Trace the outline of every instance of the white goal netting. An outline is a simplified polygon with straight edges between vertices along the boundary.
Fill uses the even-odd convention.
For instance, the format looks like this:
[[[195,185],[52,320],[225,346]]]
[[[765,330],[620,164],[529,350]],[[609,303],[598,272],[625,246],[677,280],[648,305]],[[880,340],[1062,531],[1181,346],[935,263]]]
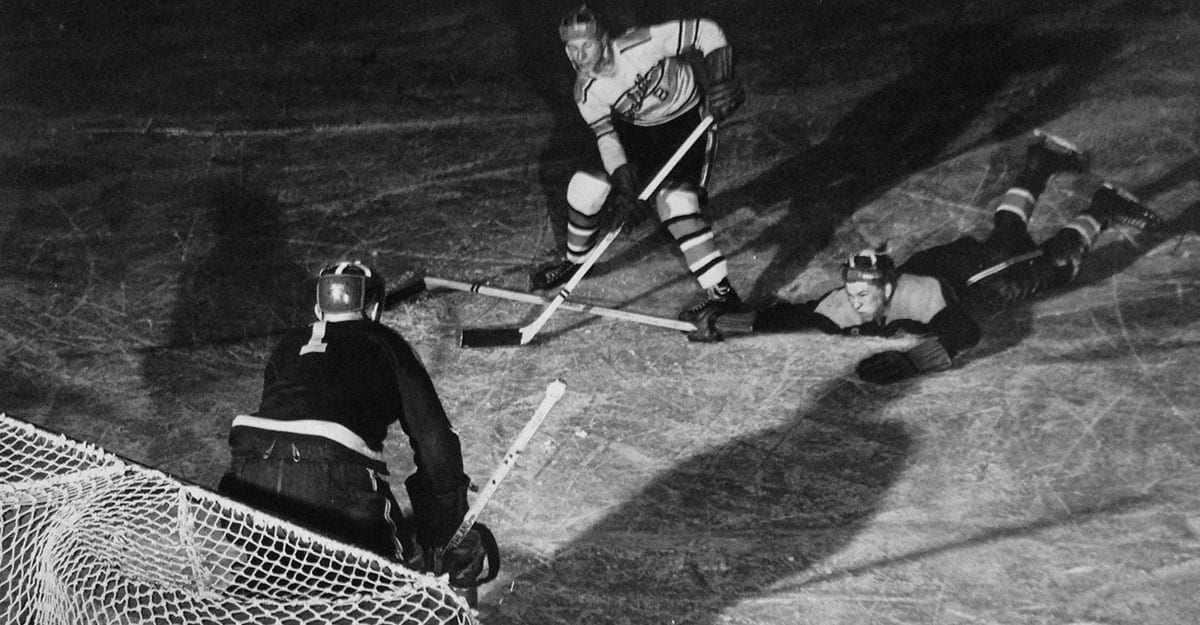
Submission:
[[[441,579],[420,573],[257,512],[200,487],[185,484],[164,473],[131,463],[92,445],[81,443],[0,413],[0,623],[11,624],[287,624],[425,624],[475,623],[466,602]]]

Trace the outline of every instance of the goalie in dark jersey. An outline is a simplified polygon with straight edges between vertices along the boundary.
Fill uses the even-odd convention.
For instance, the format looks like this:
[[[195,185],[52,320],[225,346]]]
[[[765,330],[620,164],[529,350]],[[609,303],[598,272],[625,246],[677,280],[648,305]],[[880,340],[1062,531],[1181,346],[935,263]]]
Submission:
[[[568,281],[593,248],[599,231],[623,223],[632,226],[641,222],[649,211],[655,213],[681,251],[690,273],[707,295],[704,300],[681,311],[679,318],[690,321],[708,309],[727,311],[739,309],[742,302],[728,279],[727,262],[714,241],[711,223],[701,214],[702,199],[715,146],[712,132],[685,155],[644,208],[637,198],[642,188],[708,113],[719,123],[733,113],[744,100],[744,92],[735,79],[733,53],[720,26],[708,19],[683,19],[629,30],[613,37],[599,15],[583,6],[565,16],[558,31],[577,76],[573,94],[582,119],[594,133],[603,170],[575,172],[567,187],[568,221],[565,259],[540,268],[531,277],[531,288],[548,289]]]
[[[396,332],[380,322],[386,292],[383,276],[362,263],[346,260],[323,268],[317,277],[316,321],[309,328],[290,331],[277,342],[266,363],[260,406],[254,414],[236,416],[230,429],[231,465],[217,489],[232,498],[341,541],[437,574],[448,573],[452,584],[469,587],[482,569],[486,528],[478,524],[456,550],[443,549],[467,513],[468,478],[464,473],[460,442],[447,417],[429,375],[409,344]],[[414,515],[405,519],[385,477],[384,442],[391,424],[398,424],[413,449],[416,471],[405,481]]]
[[[1117,222],[1143,229],[1159,226],[1162,220],[1125,191],[1106,183],[1093,193],[1089,206],[1039,247],[1030,236],[1027,225],[1037,200],[1052,175],[1061,171],[1082,171],[1086,166],[1086,157],[1069,141],[1041,133],[1039,139],[1028,148],[1024,166],[997,206],[990,235],[983,242],[969,236],[916,253],[897,269],[890,255],[871,249],[852,256],[842,267],[843,285],[814,300],[799,304],[776,303],[757,311],[707,315],[689,338],[700,341],[720,340],[723,335],[752,332],[788,332],[811,328],[834,334],[884,336],[906,333],[929,337],[905,352],[888,350],[861,360],[856,369],[860,377],[874,383],[890,383],[922,373],[949,369],[955,356],[980,341],[980,329],[963,303],[969,300],[1004,304],[1069,283],[1078,273],[1081,262],[1098,235]],[[1010,259],[1025,259],[1005,267]]]

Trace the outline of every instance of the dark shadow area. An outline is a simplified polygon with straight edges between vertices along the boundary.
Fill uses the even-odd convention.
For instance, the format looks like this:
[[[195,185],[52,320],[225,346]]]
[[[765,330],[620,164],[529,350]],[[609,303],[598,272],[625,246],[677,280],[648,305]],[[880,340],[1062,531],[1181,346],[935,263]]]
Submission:
[[[771,584],[802,572],[843,547],[877,511],[881,498],[902,473],[913,446],[913,435],[900,423],[877,420],[884,407],[901,396],[902,389],[869,389],[841,377],[824,384],[813,403],[799,411],[786,425],[745,435],[684,460],[661,475],[546,563],[530,563],[494,614],[484,615],[487,622],[643,623],[660,621],[665,613],[680,623],[714,622],[721,609],[744,598],[762,595]]]
[[[207,362],[202,349],[190,349],[271,335],[281,329],[302,325],[311,321],[314,283],[308,272],[292,255],[287,247],[280,207],[275,198],[265,192],[219,181],[215,186],[205,207],[215,240],[211,248],[181,275],[170,325],[163,343],[166,348],[150,352],[142,362],[143,377],[156,395],[169,405],[179,396],[204,390],[202,383],[216,383],[232,373],[218,362]]]
[[[538,165],[536,174],[546,218],[554,234],[554,246],[541,250],[532,250],[534,264],[557,258],[565,244],[567,207],[565,195],[568,182],[572,174],[597,159],[593,137],[580,118],[572,96],[574,74],[558,34],[558,23],[565,13],[580,4],[572,0],[504,0],[503,11],[514,29],[518,76],[530,91],[543,101],[551,116],[549,140],[537,157]]]

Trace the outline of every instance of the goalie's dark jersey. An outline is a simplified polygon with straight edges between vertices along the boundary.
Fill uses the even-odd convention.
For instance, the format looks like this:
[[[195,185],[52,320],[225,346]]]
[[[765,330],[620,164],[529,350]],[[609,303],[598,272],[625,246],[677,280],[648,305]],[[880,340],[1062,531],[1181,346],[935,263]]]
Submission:
[[[980,328],[951,290],[935,277],[901,272],[898,278],[895,289],[882,319],[865,323],[853,309],[844,286],[831,290],[818,299],[799,304],[777,304],[760,312],[754,324],[755,332],[778,332],[812,328],[834,334],[876,336],[893,336],[901,333],[935,336],[951,356],[977,344],[980,338]]]
[[[416,467],[428,480],[428,486],[436,493],[454,492],[463,478],[463,464],[459,440],[448,419],[428,373],[408,343],[397,333],[384,325],[366,320],[333,323],[315,322],[310,329],[289,332],[276,345],[265,368],[261,403],[255,417],[281,421],[313,420],[341,425],[359,437],[372,452],[381,452],[390,424],[397,423],[408,438],[413,450]]]

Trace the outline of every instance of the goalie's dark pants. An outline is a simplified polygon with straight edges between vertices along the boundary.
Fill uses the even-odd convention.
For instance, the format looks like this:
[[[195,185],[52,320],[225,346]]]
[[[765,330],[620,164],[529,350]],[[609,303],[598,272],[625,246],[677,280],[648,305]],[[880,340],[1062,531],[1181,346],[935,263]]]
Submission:
[[[219,492],[247,505],[285,519],[326,536],[377,553],[394,561],[413,554],[414,530],[405,519],[386,479],[386,466],[335,443],[320,438],[236,427],[230,438],[232,461],[218,488]]]

